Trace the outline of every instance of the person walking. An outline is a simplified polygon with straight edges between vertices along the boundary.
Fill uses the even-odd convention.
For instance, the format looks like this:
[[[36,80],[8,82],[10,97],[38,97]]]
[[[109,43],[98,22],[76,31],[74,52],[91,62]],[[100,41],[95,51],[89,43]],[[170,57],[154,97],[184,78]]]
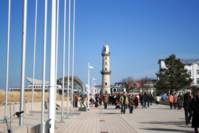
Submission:
[[[139,97],[140,102],[142,109],[144,105],[143,104],[143,94],[140,93],[139,96]]]
[[[177,98],[177,106],[179,110],[183,107],[183,97],[181,93],[180,93]]]
[[[176,92],[173,96],[174,98],[173,106],[175,110],[177,108],[178,96]]]
[[[152,107],[153,100],[153,96],[151,92],[149,95],[150,104]]]
[[[120,97],[121,109],[121,113],[124,114],[125,114],[126,110],[126,106],[128,103],[128,97],[126,96],[125,91]]]
[[[172,94],[171,93],[168,97],[168,102],[170,106],[171,111],[173,107],[174,98]]]
[[[147,92],[144,92],[143,99],[143,108],[147,108],[148,98],[148,97],[146,93]]]
[[[199,87],[196,91],[195,97],[192,99],[191,104],[191,108],[193,112],[192,125],[193,129],[194,127],[195,133],[198,133],[199,123]]]
[[[105,94],[103,96],[104,109],[107,109],[109,98],[108,94],[107,93],[106,91]]]
[[[190,122],[192,116],[192,112],[191,108],[190,104],[191,105],[192,98],[190,94],[190,92],[186,92],[188,93],[184,94],[183,104],[185,115],[185,123],[187,126]]]
[[[138,96],[135,96],[134,100],[135,108],[138,108],[139,101]]]
[[[129,99],[128,97],[129,101],[129,113],[132,114],[133,113],[134,105],[134,101],[135,97],[133,95],[129,95]]]
[[[99,95],[97,94],[95,94],[95,107],[97,108],[99,104]]]

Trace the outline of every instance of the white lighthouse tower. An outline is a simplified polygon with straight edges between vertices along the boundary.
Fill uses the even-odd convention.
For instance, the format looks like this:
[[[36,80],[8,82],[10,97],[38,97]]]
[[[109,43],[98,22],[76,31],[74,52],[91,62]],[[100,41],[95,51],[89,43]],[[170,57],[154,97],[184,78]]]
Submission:
[[[102,78],[102,93],[104,94],[106,91],[109,95],[110,93],[110,76],[111,72],[110,69],[110,54],[109,47],[106,43],[106,45],[104,45],[102,52],[102,72],[101,70]]]

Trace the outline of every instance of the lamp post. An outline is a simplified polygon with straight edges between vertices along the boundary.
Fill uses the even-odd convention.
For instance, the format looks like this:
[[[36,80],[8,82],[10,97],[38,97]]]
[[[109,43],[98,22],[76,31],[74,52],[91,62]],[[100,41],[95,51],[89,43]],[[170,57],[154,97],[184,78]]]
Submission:
[[[90,92],[90,69],[91,69],[95,68],[89,64],[91,63],[88,63],[88,79],[87,92],[87,103],[88,109],[87,107],[88,111],[90,107],[89,104],[89,100],[90,96],[89,98]]]

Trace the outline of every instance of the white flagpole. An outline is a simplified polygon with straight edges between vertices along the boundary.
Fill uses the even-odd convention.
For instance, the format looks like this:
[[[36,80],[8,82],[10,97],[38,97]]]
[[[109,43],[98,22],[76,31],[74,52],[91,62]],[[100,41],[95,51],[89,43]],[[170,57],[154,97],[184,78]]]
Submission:
[[[67,112],[69,116],[69,108],[70,104],[69,99],[69,94],[70,80],[70,36],[71,38],[70,34],[71,20],[71,0],[69,0],[69,4],[68,2],[69,6],[68,11],[68,71],[67,86],[67,101],[68,109]]]
[[[45,113],[44,115],[45,110],[44,106],[45,98],[45,90],[46,84],[45,82],[46,78],[45,80],[46,74],[46,44],[47,40],[46,42],[47,38],[47,14],[48,4],[48,0],[45,0],[44,11],[44,34],[43,32],[44,36],[43,49],[43,71],[42,75],[43,79],[42,92],[42,97],[41,110],[42,108],[41,117],[41,133],[45,133],[45,116],[44,118]]]
[[[64,116],[64,96],[65,82],[65,65],[66,67],[65,63],[66,49],[66,5],[67,1],[65,0],[64,3],[64,35],[63,50],[63,59],[62,74],[62,103],[61,118],[62,123],[63,122]]]
[[[52,5],[51,3],[52,8],[52,12],[51,16],[52,14],[51,21],[51,43],[50,60],[50,80],[49,97],[49,112],[50,126],[51,124],[50,129],[50,133],[54,133],[55,125],[55,106],[56,102],[55,104],[56,98],[56,3],[57,5],[56,0],[52,0]]]
[[[72,75],[71,73],[72,77],[72,106],[73,104],[72,108],[74,105],[74,101],[73,97],[74,93],[74,60],[75,52],[74,54],[75,50],[75,23],[76,11],[75,13],[76,9],[76,0],[73,0],[73,24],[72,29],[73,27],[72,32]]]
[[[32,94],[31,109],[31,113],[33,110],[34,96],[34,91],[35,77],[35,69],[36,55],[36,50],[37,36],[37,12],[38,4],[38,0],[35,0],[35,15],[34,30],[34,48],[33,52],[34,50],[33,55],[33,66],[32,79],[33,79],[32,84]]]
[[[11,17],[10,19],[11,13],[11,0],[8,0],[8,25],[7,40],[7,60],[6,75],[6,84],[5,99],[5,108],[4,113],[5,117],[7,117],[8,107],[7,108],[8,102],[8,95],[9,81],[9,62],[10,56],[9,58],[10,54],[10,21]]]
[[[26,35],[27,29],[27,6],[28,0],[24,0],[23,3],[24,1],[23,6],[23,24],[22,39],[22,58],[21,73],[21,84],[20,99],[20,111],[24,111],[24,97],[25,81],[25,72],[26,56],[26,39],[27,33]],[[23,126],[23,114],[20,115],[19,124],[21,126]]]
[[[56,82],[58,78],[58,58],[59,44],[58,46],[59,42],[59,0],[57,0],[57,23],[56,21],[57,27],[57,32],[56,45]]]
[[[88,79],[87,92],[87,103],[88,109],[87,107],[88,111],[90,108],[89,104],[89,100],[90,86],[90,63],[88,63]]]
[[[57,31],[55,32],[57,32],[56,36],[57,34],[56,39],[56,89],[58,89],[57,81],[58,79],[58,60],[59,52],[58,54],[59,50],[59,0],[57,0],[57,23],[56,21],[57,27]]]

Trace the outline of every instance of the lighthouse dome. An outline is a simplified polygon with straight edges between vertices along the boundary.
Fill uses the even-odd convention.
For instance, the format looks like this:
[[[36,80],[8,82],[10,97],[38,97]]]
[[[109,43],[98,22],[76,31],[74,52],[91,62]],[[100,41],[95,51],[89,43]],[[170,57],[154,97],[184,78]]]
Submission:
[[[109,53],[109,46],[106,44],[105,44],[103,49],[103,53]]]

